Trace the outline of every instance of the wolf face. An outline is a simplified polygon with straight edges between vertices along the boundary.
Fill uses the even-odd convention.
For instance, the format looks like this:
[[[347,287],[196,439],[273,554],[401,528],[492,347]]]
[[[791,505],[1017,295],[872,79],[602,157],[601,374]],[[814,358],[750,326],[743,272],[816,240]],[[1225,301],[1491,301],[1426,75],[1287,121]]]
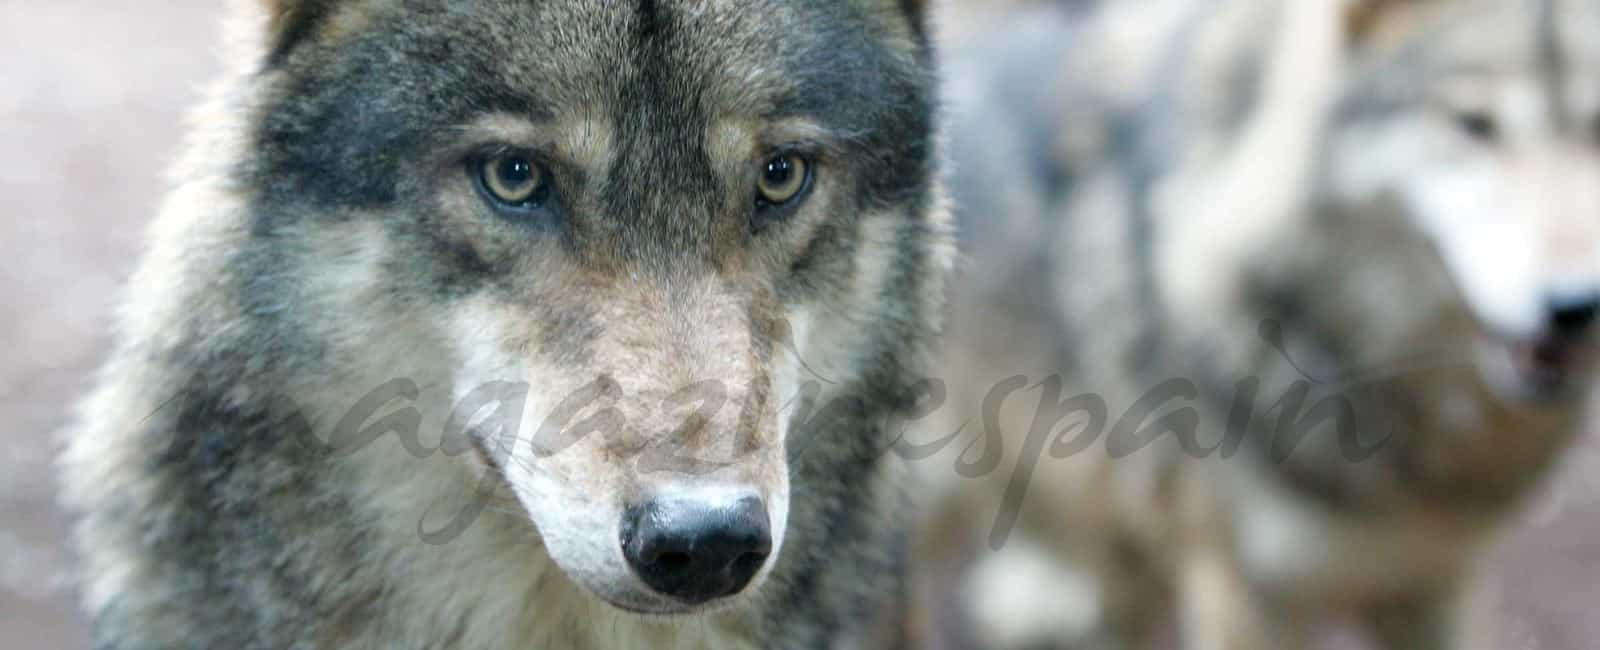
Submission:
[[[847,367],[890,284],[886,245],[929,226],[932,112],[919,13],[902,3],[564,2],[279,2],[254,159],[242,171],[259,189],[253,230],[278,251],[304,249],[339,232],[354,242],[334,273],[326,260],[291,266],[272,295],[300,294],[323,313],[285,317],[317,340],[409,349],[419,385],[444,387],[458,403],[495,381],[526,389],[506,426],[473,428],[473,459],[504,478],[558,566],[601,599],[629,611],[666,615],[717,606],[761,583],[784,542],[790,500],[789,411],[804,366]],[[360,362],[373,377],[395,370]]]
[[[1401,215],[1420,245],[1407,254],[1418,260],[1438,260],[1437,270],[1419,262],[1395,296],[1420,299],[1406,310],[1432,304],[1443,317],[1422,329],[1431,330],[1429,346],[1444,345],[1463,358],[1474,358],[1490,391],[1511,402],[1579,395],[1592,355],[1587,336],[1600,309],[1600,156],[1600,84],[1595,74],[1600,55],[1592,36],[1580,27],[1595,20],[1600,7],[1591,2],[1448,2],[1448,15],[1421,2],[1398,6],[1374,28],[1366,68],[1357,72],[1333,137],[1328,172],[1335,202],[1383,207],[1378,214]],[[1437,281],[1444,291],[1419,288]]]

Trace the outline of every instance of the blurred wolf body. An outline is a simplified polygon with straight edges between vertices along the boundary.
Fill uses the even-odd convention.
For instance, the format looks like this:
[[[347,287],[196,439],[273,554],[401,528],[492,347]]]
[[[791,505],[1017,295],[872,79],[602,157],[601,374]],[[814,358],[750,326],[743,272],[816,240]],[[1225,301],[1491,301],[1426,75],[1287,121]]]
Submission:
[[[1110,4],[1091,17],[1042,17],[952,58],[954,196],[967,262],[952,293],[943,370],[953,405],[929,437],[961,430],[963,443],[919,465],[935,496],[916,561],[924,592],[954,587],[955,599],[923,601],[909,622],[924,635],[951,609],[973,624],[966,640],[981,647],[1139,648],[1172,616],[1186,648],[1302,648],[1323,620],[1355,620],[1386,649],[1495,648],[1486,549],[1576,434],[1589,392],[1600,285],[1600,34],[1600,3],[1586,1],[1367,2],[1222,0]],[[1103,26],[1142,22],[1150,29],[1125,39]]]
[[[64,504],[75,514],[83,600],[101,648],[821,648],[867,643],[871,611],[900,591],[905,507],[895,459],[882,454],[887,423],[910,405],[904,389],[935,327],[951,250],[936,171],[932,58],[921,5],[900,0],[775,3],[472,0],[468,2],[240,0],[229,36],[228,74],[196,117],[196,133],[121,314],[117,346],[62,455]]]

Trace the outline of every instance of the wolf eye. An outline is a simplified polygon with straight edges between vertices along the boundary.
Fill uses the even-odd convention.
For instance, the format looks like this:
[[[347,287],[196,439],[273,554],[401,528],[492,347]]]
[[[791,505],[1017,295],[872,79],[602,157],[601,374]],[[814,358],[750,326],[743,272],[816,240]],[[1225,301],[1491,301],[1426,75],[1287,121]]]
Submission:
[[[763,164],[757,185],[758,193],[757,201],[758,207],[778,207],[794,202],[802,196],[810,186],[811,176],[811,165],[805,157],[794,153],[785,153],[770,158]]]
[[[1499,131],[1498,125],[1492,116],[1487,113],[1479,111],[1459,112],[1455,118],[1458,125],[1464,132],[1476,139],[1484,141],[1492,141],[1497,138]]]
[[[528,156],[519,154],[505,154],[484,159],[479,165],[477,176],[480,187],[492,200],[503,207],[519,209],[530,209],[540,207],[548,193],[548,185],[544,169]]]

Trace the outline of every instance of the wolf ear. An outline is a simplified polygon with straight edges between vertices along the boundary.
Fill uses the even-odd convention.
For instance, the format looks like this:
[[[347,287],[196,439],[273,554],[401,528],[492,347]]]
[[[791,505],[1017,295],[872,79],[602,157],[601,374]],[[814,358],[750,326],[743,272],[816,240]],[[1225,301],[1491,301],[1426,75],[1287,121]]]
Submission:
[[[1396,9],[1409,4],[1413,4],[1413,0],[1346,0],[1344,27],[1349,44],[1360,44],[1366,42],[1383,23],[1385,18]]]
[[[930,23],[929,19],[930,5],[936,0],[882,0],[890,7],[904,15],[918,37],[924,44],[928,43],[930,32]]]
[[[900,6],[901,10],[912,20],[920,22],[925,20],[931,0],[896,0]]]
[[[262,5],[267,17],[267,28],[268,66],[274,66],[281,62],[295,47],[313,34],[316,26],[329,14],[338,0],[255,0]]]

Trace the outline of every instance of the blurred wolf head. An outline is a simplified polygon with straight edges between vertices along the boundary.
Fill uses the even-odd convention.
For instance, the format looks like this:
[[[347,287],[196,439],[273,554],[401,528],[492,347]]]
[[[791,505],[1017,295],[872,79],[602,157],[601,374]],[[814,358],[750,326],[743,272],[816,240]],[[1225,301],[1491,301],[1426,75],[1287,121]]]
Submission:
[[[964,402],[944,430],[979,422],[985,458],[1018,470],[957,494],[967,475],[941,466],[928,473],[946,489],[932,518],[928,557],[961,558],[979,538],[971,521],[1014,523],[1022,544],[975,560],[963,598],[980,637],[991,647],[1116,643],[1135,647],[1159,612],[1178,609],[1185,644],[1235,648],[1300,647],[1302,635],[1329,614],[1368,622],[1381,647],[1406,648],[1476,641],[1482,557],[1492,538],[1578,432],[1590,386],[1600,297],[1600,60],[1599,3],[1545,0],[1178,0],[1110,3],[1092,16],[1034,20],[956,66],[953,158],[963,240],[979,263],[956,284],[944,367]],[[1000,384],[1042,375],[1039,401],[1008,402]],[[1112,446],[1141,421],[1154,433],[1133,446]]]
[[[1600,5],[1576,0],[1369,1],[1348,3],[1339,49],[1298,46],[1286,38],[1269,49],[1257,24],[1271,13],[1230,12],[1196,41],[1194,59],[1177,91],[1189,110],[1180,128],[1191,128],[1187,180],[1163,189],[1165,213],[1207,212],[1205,217],[1179,219],[1162,255],[1180,313],[1210,305],[1219,276],[1199,269],[1235,265],[1249,276],[1245,296],[1255,313],[1315,332],[1306,346],[1332,356],[1347,375],[1413,374],[1436,384],[1444,365],[1471,366],[1473,379],[1455,372],[1448,383],[1505,408],[1520,409],[1583,396],[1592,356],[1589,333],[1600,310],[1600,230],[1589,216],[1599,209],[1600,101],[1594,81],[1596,38],[1581,27],[1594,19]],[[1220,222],[1235,225],[1225,236],[1203,232]],[[1305,222],[1282,214],[1311,214]],[[1316,61],[1316,51],[1338,52]]]
[[[1332,117],[1319,200],[1357,227],[1345,231],[1360,237],[1368,251],[1394,253],[1382,278],[1362,276],[1375,268],[1352,259],[1347,283],[1372,282],[1346,313],[1359,320],[1356,310],[1411,314],[1410,340],[1388,344],[1418,350],[1443,350],[1449,356],[1474,360],[1490,393],[1513,404],[1581,396],[1587,392],[1593,331],[1600,308],[1600,33],[1589,27],[1600,21],[1600,3],[1582,0],[1387,3],[1369,14],[1356,43],[1352,75]]]

